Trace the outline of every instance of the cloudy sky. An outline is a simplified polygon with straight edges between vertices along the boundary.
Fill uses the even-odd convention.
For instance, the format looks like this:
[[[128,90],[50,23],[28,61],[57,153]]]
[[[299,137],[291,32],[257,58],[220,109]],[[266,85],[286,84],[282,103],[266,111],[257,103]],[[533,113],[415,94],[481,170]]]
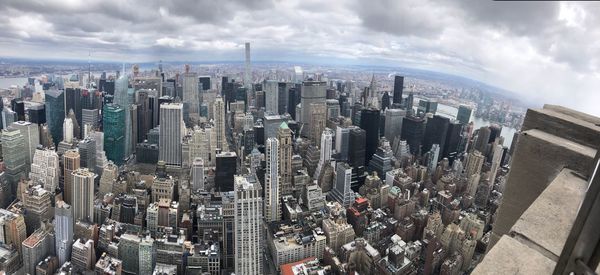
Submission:
[[[438,71],[467,77],[517,92],[527,101],[560,104],[600,116],[600,3],[522,2],[495,2],[483,0],[349,0],[345,1],[287,0],[177,0],[173,1],[145,0],[2,0],[0,7],[0,57],[86,58],[90,50],[95,59],[137,61],[175,60],[187,61],[243,60],[243,42],[252,42],[253,60],[396,65]]]

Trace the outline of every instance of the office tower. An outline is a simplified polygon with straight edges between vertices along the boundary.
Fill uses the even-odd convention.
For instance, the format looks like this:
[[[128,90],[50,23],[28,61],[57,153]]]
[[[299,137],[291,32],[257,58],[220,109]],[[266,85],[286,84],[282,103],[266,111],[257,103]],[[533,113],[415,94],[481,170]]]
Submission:
[[[311,141],[315,144],[319,144],[321,139],[321,135],[325,129],[326,125],[326,104],[322,103],[311,103],[310,126],[311,131],[310,136]]]
[[[211,77],[209,76],[200,76],[198,77],[199,81],[199,86],[201,90],[202,91],[206,91],[211,89]]]
[[[378,109],[369,108],[361,111],[361,117],[360,126],[365,132],[365,142],[366,140],[365,149],[365,161],[364,165],[366,166],[370,161],[378,146],[379,138],[379,133],[380,113]]]
[[[200,104],[198,86],[198,75],[194,72],[190,72],[190,65],[185,64],[185,72],[183,75],[183,84],[182,82],[183,90],[183,96],[182,101],[184,105],[182,109],[185,109],[184,113],[184,117],[189,118],[197,118],[199,115],[199,106]],[[186,122],[190,122],[187,119]]]
[[[94,193],[94,180],[96,176],[93,172],[86,168],[81,168],[72,172],[73,182],[73,204],[73,216],[75,221],[79,220],[92,221],[93,217],[93,213]]]
[[[401,104],[402,103],[402,99],[404,82],[404,77],[402,76],[396,75],[394,78],[394,82],[393,99],[393,103],[397,104]]]
[[[22,242],[21,247],[23,262],[23,269],[25,273],[32,274],[36,274],[35,269],[37,264],[49,255],[55,255],[54,248],[55,236],[53,228],[50,224],[43,223],[41,227],[36,230],[26,239]]]
[[[277,102],[278,100],[277,107],[277,113],[281,115],[287,113],[290,94],[289,96],[289,89],[293,87],[295,85],[294,84],[287,82],[279,82],[277,86]]]
[[[110,162],[109,161],[105,167],[104,167],[102,172],[101,175],[99,186],[99,193],[101,197],[102,197],[108,193],[111,193],[113,189],[113,182],[117,179],[118,173],[118,168],[114,163]]]
[[[30,102],[31,105],[29,106],[27,111],[28,115],[28,121],[35,124],[39,125],[47,123],[45,105],[40,103],[38,103]]]
[[[183,105],[180,103],[171,103],[167,104],[161,104],[160,121],[159,128],[160,126],[159,147],[159,160],[164,161],[166,165],[181,166],[182,162],[182,145],[181,145],[185,131],[185,126],[183,120]]]
[[[69,150],[64,153],[63,158],[64,171],[63,178],[64,176],[63,195],[63,200],[67,203],[73,205],[73,184],[74,178],[73,180],[72,172],[80,168],[80,155],[78,150]]]
[[[457,115],[456,118],[461,124],[465,125],[469,123],[472,111],[470,107],[464,105],[460,105],[458,109]]]
[[[390,98],[388,93],[387,91],[382,95],[381,100],[381,110],[384,111],[389,108],[390,108]]]
[[[303,136],[309,136],[312,132],[310,122],[311,124],[311,115],[313,112],[312,107],[312,103],[324,103],[326,98],[326,82],[320,81],[311,81],[303,81],[301,88],[301,104],[302,108],[298,121],[304,124],[304,129],[302,132]]]
[[[474,141],[473,145],[473,149],[479,151],[483,153],[487,152],[487,146],[489,142],[491,136],[491,132],[490,127],[484,126],[485,127],[481,127],[477,132],[477,135]]]
[[[352,168],[346,163],[342,162],[337,162],[335,178],[335,183],[334,187],[331,192],[331,198],[341,204],[345,208],[349,207],[354,200],[354,193],[351,189]]]
[[[123,164],[125,156],[124,154],[125,146],[125,110],[117,104],[108,104],[104,106],[103,114],[104,136],[104,146],[107,159],[112,161],[118,165]],[[111,127],[105,127],[109,125]]]
[[[394,155],[389,142],[385,139],[380,139],[380,145],[377,149],[376,152],[371,159],[369,163],[369,167],[379,175],[384,175],[393,168],[392,163]]]
[[[82,114],[82,123],[83,133],[82,138],[85,138],[86,131],[94,130],[98,128],[98,123],[100,115],[99,113],[99,109],[83,109]]]
[[[336,126],[335,143],[335,149],[338,154],[338,159],[344,161],[348,161],[349,152],[350,150],[349,146],[350,132],[350,128],[348,127]]]
[[[395,138],[400,136],[401,134],[403,118],[406,117],[406,110],[396,109],[392,108],[385,111],[385,127],[384,136],[388,141],[393,142]],[[400,76],[396,76],[397,79]]]
[[[157,256],[157,246],[154,241],[155,240],[148,236],[146,238],[142,238],[139,244],[139,268],[140,274],[153,274],[154,267],[156,266]]]
[[[24,213],[27,231],[30,235],[35,229],[39,228],[42,222],[51,218],[51,202],[54,198],[54,193],[49,192],[39,185],[29,185],[26,190],[22,190],[21,197],[22,195],[22,201],[25,211]]]
[[[288,126],[288,123],[282,122],[278,130],[277,137],[279,141],[279,154],[278,158],[279,162],[280,189],[281,195],[288,195],[292,193],[293,189],[292,181],[292,177],[294,173],[292,167],[292,157],[293,153],[292,140],[292,132]]]
[[[420,100],[419,102],[418,111],[420,114],[431,113],[435,115],[437,108],[438,103],[437,101],[429,100]]]
[[[152,127],[153,111],[150,106],[150,100],[149,95],[151,91],[143,89],[136,91],[136,100],[138,115],[138,122],[136,126],[138,133],[138,138],[137,143],[140,143],[144,141],[147,133],[149,132]]]
[[[235,274],[241,274],[254,275],[263,274],[263,256],[264,242],[262,221],[263,217],[262,209],[263,205],[263,200],[261,196],[261,186],[253,176],[241,176],[235,175],[235,191],[234,195],[235,207],[234,213],[235,225],[234,227],[235,231]]]
[[[401,139],[406,140],[408,145],[409,145],[411,154],[416,155],[420,154],[421,141],[422,142],[425,129],[425,124],[423,119],[416,117],[409,116],[404,118],[403,119],[402,129],[401,134]]]
[[[281,195],[279,173],[279,160],[278,156],[279,150],[279,141],[275,138],[268,138],[266,142],[266,157],[265,186],[264,213],[267,222],[277,221],[281,220],[281,206],[280,208]]]
[[[264,80],[263,83],[263,90],[265,98],[265,112],[269,114],[279,114],[279,109],[278,105],[279,103],[278,94],[279,96],[278,89],[278,82],[275,80]]]
[[[438,152],[443,152],[445,149],[445,142],[447,137],[447,133],[450,122],[448,118],[437,115],[434,115],[433,117],[427,120],[424,138],[422,149],[422,152],[428,152],[431,148],[433,144],[438,144],[440,151]]]
[[[39,143],[40,142],[38,125],[30,122],[18,121],[11,124],[12,127],[20,131],[24,138],[25,144],[25,148],[28,154],[28,165],[32,164],[34,154]]]
[[[496,139],[501,137],[501,134],[502,128],[500,125],[496,124],[493,124],[489,126],[490,134],[489,138],[488,143],[491,143],[495,141]]]
[[[504,150],[502,145],[496,144],[493,147],[491,162],[491,167],[490,171],[489,176],[490,185],[494,186],[493,185],[495,181],[498,170],[500,167],[502,162],[501,161]]]
[[[70,117],[66,117],[64,120],[63,125],[63,141],[70,144],[73,143],[73,142],[74,135],[73,137],[74,130],[73,132],[74,126],[73,121]]]
[[[475,150],[475,151],[469,153],[466,160],[465,165],[465,175],[466,177],[470,177],[475,174],[479,174],[483,165],[485,158],[479,151]]]
[[[64,120],[65,116],[64,107],[64,92],[55,88],[45,91],[45,102],[46,118],[49,130],[53,140],[55,147],[63,139],[62,134],[62,124]]]
[[[0,208],[0,242],[8,245],[12,245],[20,254],[22,248],[21,243],[27,238],[26,225],[24,216],[20,213],[16,213]]]
[[[326,114],[326,120],[328,120],[337,119],[341,114],[340,105],[338,100],[334,99],[327,99],[326,102],[327,107]]]
[[[366,131],[355,126],[350,129],[349,148],[350,148],[349,153],[349,163],[352,167],[356,168],[360,167],[365,166],[366,152]]]
[[[10,109],[7,108],[2,111],[2,125],[6,126],[5,127],[11,124],[16,121],[18,121],[16,113]]]
[[[225,129],[226,125],[225,112],[225,105],[223,101],[222,97],[217,96],[214,103],[214,119],[216,143],[216,148],[220,149],[223,151],[228,151],[228,144],[226,138]]]
[[[91,171],[95,171],[96,167],[96,140],[89,138],[85,138],[78,143],[78,148],[80,155],[80,166],[90,169]]]
[[[73,210],[71,206],[63,201],[58,201],[56,204],[54,216],[54,223],[56,238],[55,247],[55,251],[58,258],[60,266],[71,259],[71,251],[73,240],[73,228],[74,224],[73,215]]]
[[[196,158],[201,158],[206,166],[215,166],[215,160],[216,148],[212,148],[213,140],[211,139],[214,128],[206,128],[194,127],[189,140],[190,159],[193,161]]]
[[[73,243],[72,248],[72,254],[71,261],[72,267],[74,272],[79,272],[84,273],[87,271],[93,270],[96,260],[94,245],[94,240],[87,240],[79,239]]]
[[[262,120],[264,127],[264,141],[262,141],[263,145],[267,138],[273,138],[277,137],[278,131],[282,123],[288,121],[288,117],[280,115],[264,115],[263,122]]]
[[[441,158],[448,158],[451,164],[457,156],[459,151],[462,152],[460,144],[462,139],[463,125],[458,121],[451,121],[448,127],[445,144],[442,152],[441,153]]]
[[[76,114],[72,111],[74,110],[70,110],[67,115],[67,118],[69,118],[72,124],[71,125],[70,129],[72,130],[72,134],[71,139],[75,138],[80,139],[81,137],[81,128],[79,124],[79,122],[81,121],[77,120]],[[64,128],[63,131],[65,131]]]
[[[234,192],[225,192],[221,193],[222,203],[222,210],[223,224],[221,229],[223,240],[222,239],[223,249],[223,266],[228,269],[234,269],[235,261],[235,255],[236,255],[234,242],[235,240],[235,211],[236,207],[235,196]]]
[[[234,176],[237,170],[237,156],[235,152],[223,152],[216,155],[215,186],[216,190],[222,192],[233,191],[234,187]]]
[[[115,93],[113,103],[119,106],[123,111],[123,117],[118,117],[120,121],[115,121],[114,124],[108,124],[104,121],[104,125],[113,125],[118,126],[123,125],[123,136],[124,140],[123,142],[124,146],[122,150],[123,157],[128,157],[132,153],[132,149],[133,145],[131,142],[132,129],[130,107],[133,102],[129,94],[133,92],[132,88],[130,92],[129,83],[129,79],[127,75],[123,73],[124,74],[115,81]],[[107,127],[104,127],[105,131]],[[114,160],[116,163],[119,163]]]
[[[1,145],[2,143],[2,155],[5,167],[6,178],[9,183],[13,186],[12,190],[12,194],[16,194],[16,185],[19,180],[26,177],[29,169],[27,165],[29,153],[26,147],[25,139],[19,130],[11,127],[2,130]]]
[[[244,86],[248,88],[250,88],[252,84],[251,76],[251,72],[250,53],[250,43],[246,41],[245,46],[245,61],[244,80]]]
[[[428,157],[427,164],[428,170],[432,173],[434,173],[437,167],[438,162],[440,155],[440,148],[439,144],[432,144],[432,145],[429,151],[427,151]]]
[[[122,268],[124,273],[129,274],[140,274],[139,271],[140,245],[141,239],[136,235],[130,233],[126,233],[121,235],[118,243],[118,252],[119,258],[122,262]]]
[[[315,171],[314,177],[317,178],[319,177],[323,168],[330,162],[333,151],[333,131],[326,127],[321,136],[320,147],[320,156],[319,161],[316,172]]]
[[[191,173],[192,185],[193,191],[201,190],[205,190],[204,173],[204,162],[202,158],[198,157],[196,157],[193,161],[191,169]]]

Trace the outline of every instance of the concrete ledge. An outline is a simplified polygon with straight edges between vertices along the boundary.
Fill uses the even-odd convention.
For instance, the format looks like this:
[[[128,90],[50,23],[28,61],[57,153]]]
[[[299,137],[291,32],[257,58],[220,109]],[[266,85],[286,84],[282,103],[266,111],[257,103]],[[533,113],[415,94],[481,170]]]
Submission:
[[[555,179],[523,214],[511,230],[510,235],[532,248],[539,247],[539,252],[556,261],[561,253],[575,219],[578,209],[582,202],[587,188],[587,181],[570,169],[563,169]]]
[[[527,246],[508,236],[503,236],[500,240],[488,254],[484,258],[482,262],[478,264],[471,274],[479,275],[496,274],[552,274],[555,266],[555,262],[549,259],[537,251]]]
[[[599,138],[600,134],[600,118],[585,114],[559,106],[551,105],[545,105],[543,109],[528,109],[526,115],[527,118],[522,125],[522,131],[526,131],[532,129],[537,129],[559,137],[563,138],[594,148],[600,148],[600,142]]]

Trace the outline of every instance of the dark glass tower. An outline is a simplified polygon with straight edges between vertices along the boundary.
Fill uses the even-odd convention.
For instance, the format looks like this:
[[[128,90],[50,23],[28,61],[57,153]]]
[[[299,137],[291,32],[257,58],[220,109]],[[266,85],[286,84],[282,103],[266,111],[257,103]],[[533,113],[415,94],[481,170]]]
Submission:
[[[416,155],[420,154],[420,149],[424,134],[425,130],[425,124],[423,119],[416,117],[407,117],[403,118],[403,121],[401,135],[401,139],[406,140],[408,145],[409,145],[411,154]]]
[[[46,118],[48,126],[54,145],[57,146],[59,142],[63,140],[63,122],[65,118],[64,105],[64,91],[55,89],[51,89],[46,91],[45,96],[45,102]]]
[[[438,144],[440,149],[440,157],[444,151],[444,149],[448,127],[450,123],[449,119],[438,115],[436,115],[427,121],[425,133],[422,150],[423,153],[428,152],[431,148],[433,144]]]
[[[68,114],[71,109],[74,111],[77,122],[81,125],[82,121],[82,96],[81,89],[65,88],[65,113]],[[81,130],[77,133],[76,133],[78,138],[82,137],[81,136]],[[80,129],[82,128],[84,127],[80,127]]]
[[[396,75],[394,79],[394,86],[393,99],[393,103],[401,104],[402,102],[402,98],[404,82],[404,78],[405,77]]]
[[[456,158],[462,138],[461,136],[462,130],[463,125],[457,121],[449,123],[446,137],[445,146],[442,151],[440,155],[444,158],[448,158],[452,162]]]
[[[125,127],[124,123],[125,119],[125,110],[118,105],[114,104],[108,104],[104,106],[103,114],[104,134],[104,146],[106,153],[107,159],[113,161],[116,165],[121,165],[123,162],[125,150]]]
[[[234,191],[234,176],[236,172],[237,160],[237,155],[232,152],[224,152],[226,153],[217,154],[216,159],[215,190],[222,192]]]
[[[470,119],[472,110],[469,107],[462,105],[460,106],[459,106],[456,119],[462,124],[464,125],[468,124]]]
[[[357,127],[353,127],[350,131],[349,146],[350,150],[348,155],[349,163],[353,168],[364,167],[365,161],[366,131],[362,129]]]
[[[365,162],[364,163],[365,167],[368,164],[372,157],[375,153],[377,149],[379,141],[379,137],[380,127],[379,128],[380,120],[380,113],[378,109],[370,108],[364,109],[361,112],[360,128],[365,129],[366,133]]]

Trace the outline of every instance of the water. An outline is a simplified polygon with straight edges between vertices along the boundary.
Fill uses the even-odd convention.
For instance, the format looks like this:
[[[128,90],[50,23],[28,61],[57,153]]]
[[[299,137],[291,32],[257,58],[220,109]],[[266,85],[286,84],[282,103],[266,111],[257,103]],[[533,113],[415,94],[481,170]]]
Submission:
[[[458,109],[454,107],[438,103],[437,110],[436,114],[446,117],[450,118],[455,119],[458,111]],[[506,126],[502,126],[501,136],[504,137],[504,146],[510,147],[512,142],[513,136],[517,131],[515,128],[508,127]],[[486,126],[493,124],[492,122],[479,118],[477,118],[471,115],[470,120],[474,125],[474,130]]]
[[[0,89],[5,88],[9,88],[14,85],[14,86],[18,86],[22,87],[26,85],[28,82],[28,78],[26,77],[17,77],[15,78],[0,78]]]

